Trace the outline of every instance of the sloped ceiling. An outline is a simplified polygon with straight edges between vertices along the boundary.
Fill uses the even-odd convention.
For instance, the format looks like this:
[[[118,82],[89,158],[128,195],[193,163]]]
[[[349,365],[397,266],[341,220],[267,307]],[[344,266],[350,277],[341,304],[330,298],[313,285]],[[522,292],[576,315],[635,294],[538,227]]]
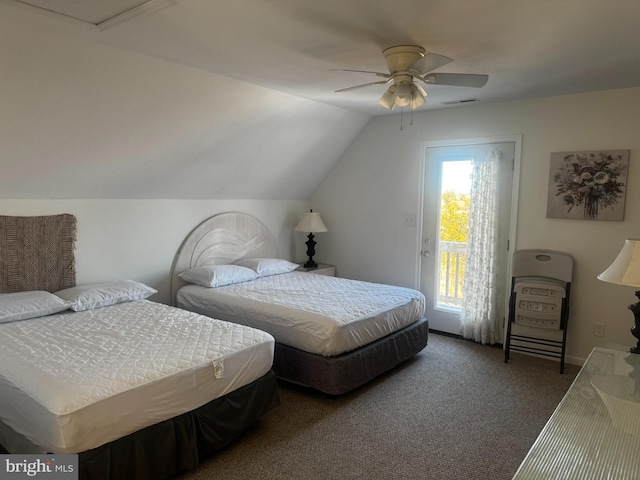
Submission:
[[[371,116],[389,113],[376,103],[385,86],[375,86],[338,94],[336,89],[376,80],[365,74],[337,72],[331,69],[385,70],[382,49],[399,44],[416,44],[455,60],[439,71],[489,74],[489,81],[483,89],[431,86],[424,110],[453,107],[444,104],[473,98],[481,102],[497,102],[640,85],[640,31],[637,27],[640,7],[638,0],[434,0],[323,0],[178,0],[165,8],[135,16],[102,31],[92,24],[10,0],[0,0],[0,176],[1,198],[308,198]],[[99,1],[37,0],[49,9],[77,4],[90,11]]]
[[[175,62],[96,42],[82,26],[26,11],[0,6],[0,198],[19,199],[125,199],[148,198],[175,199],[271,199],[292,200],[308,198],[369,119],[366,115],[269,89]]]

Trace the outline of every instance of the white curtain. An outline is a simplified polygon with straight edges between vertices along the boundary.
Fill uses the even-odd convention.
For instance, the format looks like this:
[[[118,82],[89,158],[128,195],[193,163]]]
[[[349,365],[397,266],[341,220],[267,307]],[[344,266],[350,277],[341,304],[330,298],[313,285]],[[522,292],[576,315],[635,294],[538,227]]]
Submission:
[[[463,286],[462,310],[460,319],[463,337],[485,344],[494,344],[496,340],[497,312],[498,300],[496,284],[497,273],[498,205],[498,176],[500,155],[500,151],[489,151],[485,158],[473,159],[470,214],[467,252]]]

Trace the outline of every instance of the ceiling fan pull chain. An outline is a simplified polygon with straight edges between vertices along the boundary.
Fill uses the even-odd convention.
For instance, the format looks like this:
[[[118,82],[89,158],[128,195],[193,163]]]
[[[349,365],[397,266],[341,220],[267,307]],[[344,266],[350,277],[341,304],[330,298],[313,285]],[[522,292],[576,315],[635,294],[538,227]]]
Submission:
[[[404,130],[403,129],[403,107],[401,107],[400,124],[400,131]]]

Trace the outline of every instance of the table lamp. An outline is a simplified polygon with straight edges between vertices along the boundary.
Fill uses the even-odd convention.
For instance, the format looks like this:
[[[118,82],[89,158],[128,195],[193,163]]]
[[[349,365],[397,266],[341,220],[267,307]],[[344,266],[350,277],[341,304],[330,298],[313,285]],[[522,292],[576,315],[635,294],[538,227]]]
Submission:
[[[308,232],[307,249],[308,261],[304,264],[304,268],[317,268],[318,264],[312,259],[315,254],[315,247],[316,243],[314,240],[314,236],[312,232],[320,233],[321,232],[327,232],[328,230],[324,224],[319,214],[311,209],[310,212],[306,212],[295,228],[295,231],[304,232]]]
[[[640,240],[636,239],[627,239],[622,249],[614,261],[604,272],[597,276],[598,279],[607,282],[622,285],[636,287],[640,287]],[[636,346],[630,349],[630,353],[640,353],[640,301],[627,307],[634,313],[635,322],[631,330],[632,334],[638,341]],[[636,297],[640,300],[640,290],[635,292]]]

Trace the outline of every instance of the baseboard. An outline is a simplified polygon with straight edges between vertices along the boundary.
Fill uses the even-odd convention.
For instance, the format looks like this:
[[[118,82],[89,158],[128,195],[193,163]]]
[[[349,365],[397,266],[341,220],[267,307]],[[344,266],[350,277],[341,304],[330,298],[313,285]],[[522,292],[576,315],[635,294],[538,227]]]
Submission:
[[[459,334],[455,334],[438,330],[432,329],[430,327],[429,331],[430,335],[431,333],[448,337],[461,339],[464,338]]]
[[[455,334],[438,330],[433,329],[429,329],[429,333],[440,335],[467,341],[472,342],[474,340],[465,339],[459,334]],[[565,363],[578,366],[582,366],[585,362],[587,360],[584,358],[566,355],[565,356]],[[516,353],[519,353],[536,357],[550,360],[560,362],[560,359],[543,355],[539,355],[532,353],[519,351]],[[486,345],[486,346],[505,349],[503,343],[496,343],[491,345]]]
[[[463,338],[463,336],[459,334],[456,334],[433,329],[429,329],[429,333],[445,336],[458,339],[469,342],[476,343],[474,340],[468,339]],[[493,344],[488,344],[484,346],[498,348],[503,348],[503,347],[502,343],[497,343]]]

